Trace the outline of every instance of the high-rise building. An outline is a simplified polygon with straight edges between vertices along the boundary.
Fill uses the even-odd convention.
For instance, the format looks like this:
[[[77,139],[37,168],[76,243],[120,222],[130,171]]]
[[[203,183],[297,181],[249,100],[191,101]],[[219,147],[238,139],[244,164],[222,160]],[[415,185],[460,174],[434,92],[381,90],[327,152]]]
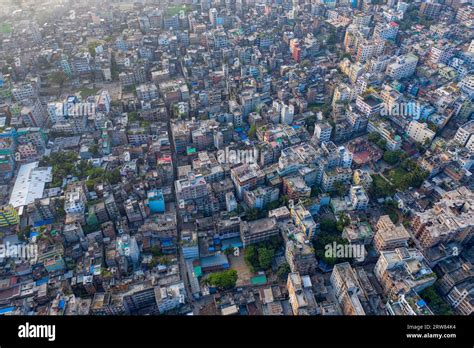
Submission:
[[[413,54],[409,53],[409,54],[403,56],[397,57],[395,62],[388,65],[387,67],[386,74],[396,80],[409,77],[413,75],[416,69],[418,61],[418,57]]]
[[[407,129],[407,133],[410,138],[416,142],[423,144],[427,141],[430,142],[434,138],[436,133],[429,129],[427,124],[425,123],[421,123],[413,120],[409,124]]]
[[[388,215],[385,215],[380,217],[377,223],[376,228],[376,233],[374,237],[374,245],[377,251],[380,252],[383,250],[393,250],[399,247],[406,247],[410,238],[409,234],[403,225],[396,226],[392,221]]]
[[[289,273],[288,276],[287,285],[289,297],[289,301],[293,311],[293,315],[312,315],[316,314],[317,308],[317,304],[312,291],[312,286],[311,281],[309,276],[305,276],[301,277],[299,273]]]

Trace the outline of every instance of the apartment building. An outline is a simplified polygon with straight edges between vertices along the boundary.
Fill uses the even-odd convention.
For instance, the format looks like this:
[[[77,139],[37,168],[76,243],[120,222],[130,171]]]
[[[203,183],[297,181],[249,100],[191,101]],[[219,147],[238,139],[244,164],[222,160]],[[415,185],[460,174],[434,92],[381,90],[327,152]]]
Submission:
[[[402,56],[396,58],[395,62],[388,65],[386,70],[386,74],[395,80],[398,80],[412,76],[415,72],[418,61],[418,57],[411,53],[406,55]]]
[[[376,228],[376,232],[374,238],[374,245],[376,249],[379,253],[383,250],[393,250],[400,247],[406,247],[410,238],[409,234],[403,225],[396,226],[392,221],[388,215],[385,215],[380,217],[377,223]]]
[[[331,274],[330,281],[335,293],[336,298],[340,305],[342,310],[345,315],[367,315],[362,304],[362,301],[367,301],[365,294],[358,275],[348,262],[344,262],[335,265]]]
[[[356,210],[363,210],[367,209],[369,201],[368,195],[366,194],[365,189],[361,186],[351,186],[350,190],[349,191],[349,195],[351,203],[352,208]]]
[[[265,218],[252,221],[242,221],[240,225],[240,234],[242,242],[244,247],[267,240],[273,237],[278,235],[280,232],[277,222],[276,218]]]
[[[414,141],[423,144],[425,144],[425,142],[431,142],[435,136],[436,133],[430,129],[429,129],[427,124],[425,123],[421,123],[413,120],[409,124],[407,129],[407,133],[410,138]]]
[[[292,273],[294,272],[288,274],[287,286],[289,295],[289,301],[293,311],[293,315],[312,315],[316,314],[317,308],[317,304],[313,294],[311,281],[309,276],[305,276],[301,277],[299,273]]]
[[[441,199],[430,209],[423,212],[416,212],[412,220],[412,226],[415,238],[417,238],[423,248],[428,248],[434,246],[442,242],[447,243],[451,241],[457,241],[462,243],[471,240],[474,232],[474,193],[468,188],[464,186],[452,191],[445,192]]]
[[[407,293],[412,290],[419,292],[435,283],[436,279],[436,275],[427,264],[421,252],[416,249],[410,249],[403,247],[392,250],[381,251],[379,258],[374,269],[374,273],[381,284],[387,297],[397,299],[399,295]]]

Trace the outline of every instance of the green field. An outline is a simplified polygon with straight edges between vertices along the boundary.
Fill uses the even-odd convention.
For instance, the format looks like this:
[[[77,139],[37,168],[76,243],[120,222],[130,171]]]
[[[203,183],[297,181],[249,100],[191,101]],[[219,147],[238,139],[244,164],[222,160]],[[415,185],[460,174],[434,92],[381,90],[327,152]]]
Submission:
[[[401,188],[405,188],[407,180],[408,172],[402,168],[398,167],[394,169],[390,170],[387,177],[395,186]]]
[[[11,33],[12,31],[11,25],[10,25],[7,23],[3,23],[1,24],[0,25],[0,33],[7,34]]]
[[[80,89],[79,92],[80,93],[82,98],[86,98],[93,95],[96,95],[99,90],[98,88],[88,88],[84,87]]]
[[[189,12],[191,10],[191,6],[187,5],[172,5],[174,6],[169,6],[165,11],[166,16],[170,16],[178,15],[182,9],[183,10],[185,14]]]

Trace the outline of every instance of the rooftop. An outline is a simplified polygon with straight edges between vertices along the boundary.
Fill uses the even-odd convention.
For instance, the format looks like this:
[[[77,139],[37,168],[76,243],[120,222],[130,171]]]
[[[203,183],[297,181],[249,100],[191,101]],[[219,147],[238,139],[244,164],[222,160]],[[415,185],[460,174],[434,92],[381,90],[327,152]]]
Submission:
[[[23,164],[20,168],[10,198],[10,203],[16,208],[30,204],[36,199],[42,198],[45,184],[52,181],[52,167],[38,167],[39,162],[31,162],[33,163]]]

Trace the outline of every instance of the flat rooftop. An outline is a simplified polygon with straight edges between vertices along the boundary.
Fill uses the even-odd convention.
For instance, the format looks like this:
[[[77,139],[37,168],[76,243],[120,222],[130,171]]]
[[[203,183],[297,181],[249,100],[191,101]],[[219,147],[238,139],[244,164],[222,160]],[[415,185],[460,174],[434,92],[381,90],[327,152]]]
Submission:
[[[32,162],[21,166],[20,168],[11,194],[9,203],[13,205],[16,208],[24,206],[34,202],[35,199],[42,198],[45,184],[52,181],[52,167],[38,167],[39,162]]]
[[[277,223],[276,219],[272,217],[273,218],[264,218],[253,221],[248,222],[248,232],[251,233],[260,233],[260,232],[269,230],[277,228]]]

